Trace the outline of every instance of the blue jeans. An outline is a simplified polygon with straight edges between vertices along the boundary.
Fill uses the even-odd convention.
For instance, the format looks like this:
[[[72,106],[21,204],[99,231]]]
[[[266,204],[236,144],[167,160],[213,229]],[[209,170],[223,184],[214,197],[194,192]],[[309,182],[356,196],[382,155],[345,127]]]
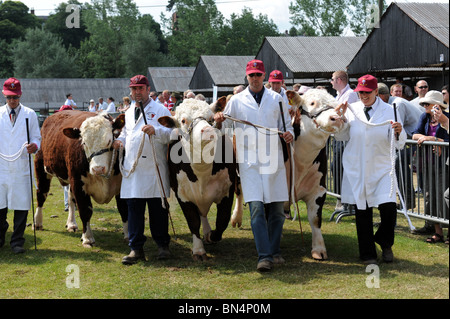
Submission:
[[[126,199],[128,207],[128,219],[129,241],[129,245],[132,250],[137,250],[142,249],[146,240],[146,236],[144,235],[145,225],[145,206],[148,205],[150,229],[151,234],[153,239],[159,247],[168,247],[170,240],[170,236],[168,233],[168,211],[162,207],[161,198],[133,198],[131,199]]]
[[[276,202],[265,204],[262,203],[264,202],[254,201],[248,203],[249,205],[251,220],[251,225],[258,255],[258,261],[261,261],[265,259],[272,261],[274,256],[280,255],[281,251],[280,246],[282,231],[285,218],[283,207],[284,202]]]

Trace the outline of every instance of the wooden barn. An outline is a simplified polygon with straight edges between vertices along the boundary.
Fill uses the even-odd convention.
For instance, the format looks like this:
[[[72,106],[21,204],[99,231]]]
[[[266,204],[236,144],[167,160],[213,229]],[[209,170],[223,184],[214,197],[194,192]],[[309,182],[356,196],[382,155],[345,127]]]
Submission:
[[[314,86],[320,84],[329,84],[332,73],[338,70],[344,70],[365,41],[366,37],[288,37],[285,36],[281,37],[266,37],[260,48],[256,58],[264,62],[266,70],[266,81],[272,70],[280,70],[284,75],[286,85],[290,86],[295,83],[299,82],[305,85]]]
[[[449,3],[399,3],[393,2],[381,17],[379,27],[374,28],[348,66],[348,73],[354,76],[358,76],[369,73],[378,77],[387,79],[391,77],[407,77],[412,86],[419,78],[428,78],[429,85],[439,90],[444,84],[448,84],[449,76],[448,70],[449,64]]]
[[[245,85],[245,71],[246,65],[250,60],[254,59],[254,56],[201,56],[198,62],[191,80],[188,87],[197,94],[200,93],[207,97],[212,97],[213,93],[213,86],[218,86],[218,97],[234,93],[233,92],[233,88],[238,85],[243,84]]]
[[[149,67],[148,70],[147,77],[151,86],[151,90],[160,93],[165,90],[169,90],[171,92],[179,92],[181,93],[185,91],[189,88],[189,83],[191,79],[195,69],[194,67]]]

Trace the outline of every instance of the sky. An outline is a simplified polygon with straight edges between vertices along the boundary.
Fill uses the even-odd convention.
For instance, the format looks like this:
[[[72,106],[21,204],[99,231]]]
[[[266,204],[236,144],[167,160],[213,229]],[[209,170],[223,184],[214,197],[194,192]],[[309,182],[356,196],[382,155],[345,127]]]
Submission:
[[[251,8],[254,16],[261,14],[267,15],[278,27],[279,32],[283,32],[290,29],[292,26],[289,21],[289,4],[295,0],[216,0],[216,4],[219,11],[223,14],[226,19],[229,19],[232,13],[241,14],[243,7]],[[160,23],[160,13],[163,12],[167,17],[169,14],[165,8],[168,2],[167,0],[134,0],[139,9],[142,14],[151,14],[156,21]],[[48,15],[62,2],[67,2],[62,0],[19,0],[30,8],[34,8],[37,15]],[[441,2],[448,3],[449,0],[406,0],[397,2]],[[80,3],[89,2],[89,0],[79,0]],[[388,0],[387,5],[393,2]]]

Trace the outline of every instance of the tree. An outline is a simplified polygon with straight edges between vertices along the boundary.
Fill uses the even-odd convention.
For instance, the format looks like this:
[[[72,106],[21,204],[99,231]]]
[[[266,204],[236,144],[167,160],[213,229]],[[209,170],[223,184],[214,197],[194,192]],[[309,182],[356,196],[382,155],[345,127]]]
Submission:
[[[344,12],[345,8],[345,0],[295,0],[295,2],[290,4],[289,8],[291,16],[290,21],[293,25],[301,27],[306,36],[337,36],[341,35],[347,23],[347,18]]]
[[[11,51],[10,44],[8,44],[6,40],[0,39],[0,78],[8,78],[12,76],[13,74],[14,68],[13,63],[13,59],[11,59]]]
[[[299,33],[308,36],[341,36],[345,31],[350,30],[357,36],[367,35],[373,26],[369,26],[366,19],[370,13],[370,8],[377,7],[378,0],[295,0],[295,2],[290,4],[289,8],[291,16],[290,20],[293,25],[300,28]]]
[[[225,25],[221,33],[220,39],[226,45],[223,54],[230,55],[256,55],[263,41],[265,36],[278,36],[279,34],[276,26],[273,21],[268,19],[267,15],[260,14],[256,17],[253,16],[252,10],[248,8],[244,8],[240,16],[232,14],[229,24]]]
[[[224,17],[217,9],[216,5],[214,0],[178,0],[173,8],[176,18],[173,22],[172,17],[168,18],[161,16],[164,27],[172,32],[167,37],[169,50],[176,58],[182,66],[194,66],[198,61],[200,55],[206,55],[223,54],[224,46],[220,38],[220,32],[223,26]]]
[[[83,77],[105,78],[116,77],[128,77],[137,73],[145,74],[148,66],[166,66],[176,61],[171,58],[164,56],[161,52],[167,53],[167,44],[164,40],[159,24],[149,15],[141,16],[137,7],[132,0],[94,0],[87,7],[82,18],[86,26],[86,30],[90,36],[81,42],[77,60]]]
[[[12,51],[14,66],[14,72],[15,76],[23,78],[58,78],[77,77],[78,73],[75,67],[74,58],[69,56],[62,42],[62,39],[55,35],[37,28],[35,29],[30,29],[26,32],[24,40],[16,40],[13,44]]]
[[[137,74],[147,74],[147,68],[154,66],[176,66],[177,64],[175,59],[158,51],[159,47],[156,35],[148,29],[142,28],[138,28],[124,40],[124,44],[122,47],[122,62],[125,68],[124,73],[124,77],[131,77]]]
[[[83,5],[76,0],[70,0],[66,3],[60,3],[56,9],[56,13],[50,14],[44,25],[44,29],[58,36],[63,40],[63,43],[67,49],[71,46],[78,48],[80,47],[82,41],[89,37],[89,33],[87,33],[85,24],[84,20],[80,19],[80,28],[67,28],[66,21],[71,12],[66,12],[66,9],[69,4],[77,5],[80,9],[79,11],[81,16],[86,10],[86,6]]]
[[[35,16],[29,13],[29,9],[26,5],[19,1],[6,1],[4,2],[0,2],[0,39],[5,39],[9,44],[14,39],[23,38],[27,29],[30,28],[34,28],[40,26],[39,19]]]
[[[378,21],[373,20],[375,19],[380,19],[382,15],[386,8],[386,4],[385,0],[383,0],[383,12],[379,12],[378,0],[349,0],[349,10],[351,18],[349,27],[356,36],[365,36],[369,34]]]

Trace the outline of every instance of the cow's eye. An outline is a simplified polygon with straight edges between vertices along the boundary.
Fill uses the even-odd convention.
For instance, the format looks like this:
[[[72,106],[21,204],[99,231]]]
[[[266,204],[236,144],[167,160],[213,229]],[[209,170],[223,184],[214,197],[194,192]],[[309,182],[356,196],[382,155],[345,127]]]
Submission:
[[[184,119],[182,119],[181,123],[184,124],[186,123],[186,120]]]

